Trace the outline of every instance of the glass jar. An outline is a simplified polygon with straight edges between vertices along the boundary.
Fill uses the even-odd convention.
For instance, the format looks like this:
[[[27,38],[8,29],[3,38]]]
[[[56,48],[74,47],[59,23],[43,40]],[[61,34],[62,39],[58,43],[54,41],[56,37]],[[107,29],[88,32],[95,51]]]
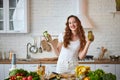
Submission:
[[[93,41],[94,40],[93,33],[92,31],[88,31],[88,40]]]

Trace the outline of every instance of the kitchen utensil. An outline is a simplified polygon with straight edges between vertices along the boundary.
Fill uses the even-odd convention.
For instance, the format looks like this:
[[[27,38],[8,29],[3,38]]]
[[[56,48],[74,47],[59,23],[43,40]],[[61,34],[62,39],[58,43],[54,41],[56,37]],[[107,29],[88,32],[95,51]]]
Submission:
[[[110,56],[110,60],[114,61],[118,61],[120,59],[120,55],[110,55],[109,58]]]
[[[92,60],[93,60],[93,57],[95,56],[91,55],[86,55],[86,57],[85,58],[89,60],[89,59]]]
[[[107,50],[108,49],[106,49],[103,47],[101,47],[101,52],[99,58],[99,59],[103,59],[104,55]]]
[[[34,39],[34,45],[31,45],[31,47],[29,49],[30,52],[33,53],[37,53],[38,51],[36,39]]]
[[[42,52],[41,41],[41,35],[40,37],[40,43],[39,52],[42,53],[43,51]]]
[[[37,53],[38,52],[38,48],[34,45],[32,45],[29,50],[30,50],[31,53]]]

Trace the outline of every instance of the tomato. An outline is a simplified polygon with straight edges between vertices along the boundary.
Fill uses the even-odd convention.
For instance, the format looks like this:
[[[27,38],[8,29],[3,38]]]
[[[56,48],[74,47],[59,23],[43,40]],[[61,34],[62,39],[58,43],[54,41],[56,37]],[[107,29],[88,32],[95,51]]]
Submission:
[[[23,77],[22,80],[28,80],[27,77]]]
[[[16,76],[21,76],[21,74],[19,73],[17,73]]]
[[[16,80],[16,76],[10,76],[10,80]]]
[[[32,76],[28,76],[27,79],[28,80],[32,80]]]
[[[20,73],[20,76],[24,76],[23,73]]]

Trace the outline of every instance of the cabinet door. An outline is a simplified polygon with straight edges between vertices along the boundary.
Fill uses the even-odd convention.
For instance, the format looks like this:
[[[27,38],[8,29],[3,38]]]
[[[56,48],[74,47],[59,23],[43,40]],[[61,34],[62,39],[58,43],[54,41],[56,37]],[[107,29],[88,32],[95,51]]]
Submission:
[[[116,64],[116,72],[117,80],[120,80],[120,64]]]
[[[3,33],[27,33],[28,17],[27,18],[28,14],[27,11],[28,13],[28,1],[30,0],[0,0],[3,2],[0,2],[0,6],[1,4],[0,9],[0,32]]]
[[[5,71],[4,77],[5,76],[4,78],[8,78],[9,77],[9,73],[11,66],[10,64],[4,64],[4,69],[5,67],[4,71]]]
[[[0,32],[4,32],[3,33],[5,32],[5,22],[4,13],[5,13],[4,10],[5,12],[4,5],[5,5],[4,2],[6,0],[0,0]]]
[[[30,71],[36,71],[37,69],[38,64],[24,64],[24,69]]]
[[[115,64],[96,64],[96,69],[101,69],[108,73],[112,73],[115,74]]]
[[[42,64],[45,65],[45,73],[48,74],[54,72],[56,72],[56,64]]]
[[[2,64],[0,64],[0,80],[4,80],[4,65]]]
[[[18,69],[23,69],[24,67],[24,65],[22,64],[17,64],[16,67]]]

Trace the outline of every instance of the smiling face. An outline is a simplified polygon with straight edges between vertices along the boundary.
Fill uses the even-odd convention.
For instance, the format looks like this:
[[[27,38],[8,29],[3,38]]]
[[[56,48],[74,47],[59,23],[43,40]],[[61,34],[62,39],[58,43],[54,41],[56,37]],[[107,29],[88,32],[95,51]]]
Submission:
[[[73,17],[71,17],[70,19],[69,17],[68,24],[71,31],[76,31],[76,30],[78,26],[78,24],[75,18]]]

